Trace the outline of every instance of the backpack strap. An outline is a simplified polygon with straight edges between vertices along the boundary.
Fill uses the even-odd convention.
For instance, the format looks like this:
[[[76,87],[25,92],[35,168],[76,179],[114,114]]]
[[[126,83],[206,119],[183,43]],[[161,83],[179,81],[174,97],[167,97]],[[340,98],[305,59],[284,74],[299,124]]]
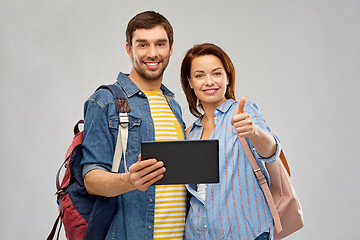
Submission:
[[[102,89],[107,89],[111,91],[115,98],[117,107],[117,110],[119,114],[119,128],[118,132],[117,141],[114,154],[112,168],[112,172],[118,173],[121,159],[122,155],[124,158],[124,171],[128,173],[128,169],[126,163],[126,151],[128,136],[128,127],[129,123],[128,112],[130,112],[130,108],[125,94],[121,88],[114,84],[110,85],[104,85],[100,86],[97,90]]]

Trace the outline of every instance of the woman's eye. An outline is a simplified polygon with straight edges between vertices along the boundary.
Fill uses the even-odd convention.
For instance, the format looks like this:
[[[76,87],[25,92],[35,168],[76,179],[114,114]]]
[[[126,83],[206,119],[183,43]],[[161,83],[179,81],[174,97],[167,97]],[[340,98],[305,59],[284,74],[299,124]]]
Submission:
[[[219,76],[223,74],[220,72],[215,72],[214,74],[215,76]]]
[[[199,74],[194,76],[196,77],[194,78],[201,78],[205,75]]]

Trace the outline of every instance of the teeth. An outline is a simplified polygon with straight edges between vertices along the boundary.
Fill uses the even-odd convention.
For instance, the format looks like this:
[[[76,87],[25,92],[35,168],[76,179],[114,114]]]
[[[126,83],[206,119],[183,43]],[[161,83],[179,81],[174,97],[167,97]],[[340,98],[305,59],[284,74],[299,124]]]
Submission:
[[[147,65],[151,66],[155,66],[159,63],[146,63]]]
[[[217,90],[205,90],[205,92],[212,93],[216,91]]]

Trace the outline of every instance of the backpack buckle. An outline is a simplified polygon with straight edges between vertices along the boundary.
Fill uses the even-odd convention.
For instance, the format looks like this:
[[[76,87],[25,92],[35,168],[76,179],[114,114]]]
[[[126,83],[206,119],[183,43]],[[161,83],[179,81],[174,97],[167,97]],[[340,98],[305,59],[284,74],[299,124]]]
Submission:
[[[129,123],[129,119],[127,113],[119,113],[119,125],[121,125],[121,127],[126,128],[128,127]]]
[[[59,190],[54,194],[58,196],[59,196],[59,197],[63,195],[64,193],[63,189],[61,189]]]

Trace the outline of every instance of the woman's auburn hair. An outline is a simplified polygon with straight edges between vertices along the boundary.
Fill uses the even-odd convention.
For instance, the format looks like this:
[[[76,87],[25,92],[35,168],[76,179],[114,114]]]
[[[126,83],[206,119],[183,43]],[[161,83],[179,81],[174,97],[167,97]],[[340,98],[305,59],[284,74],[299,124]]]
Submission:
[[[188,50],[182,62],[181,67],[181,80],[182,88],[186,96],[187,101],[189,105],[189,109],[192,114],[196,117],[200,117],[204,114],[201,113],[202,107],[201,102],[198,103],[198,99],[195,94],[193,89],[191,89],[189,82],[190,77],[191,73],[190,73],[192,61],[197,57],[207,55],[212,55],[218,57],[221,61],[223,65],[226,72],[227,76],[229,82],[225,94],[225,99],[235,99],[235,95],[234,91],[235,87],[235,69],[233,63],[229,57],[221,48],[214,44],[208,43],[204,43],[202,44],[195,45],[190,49]]]

